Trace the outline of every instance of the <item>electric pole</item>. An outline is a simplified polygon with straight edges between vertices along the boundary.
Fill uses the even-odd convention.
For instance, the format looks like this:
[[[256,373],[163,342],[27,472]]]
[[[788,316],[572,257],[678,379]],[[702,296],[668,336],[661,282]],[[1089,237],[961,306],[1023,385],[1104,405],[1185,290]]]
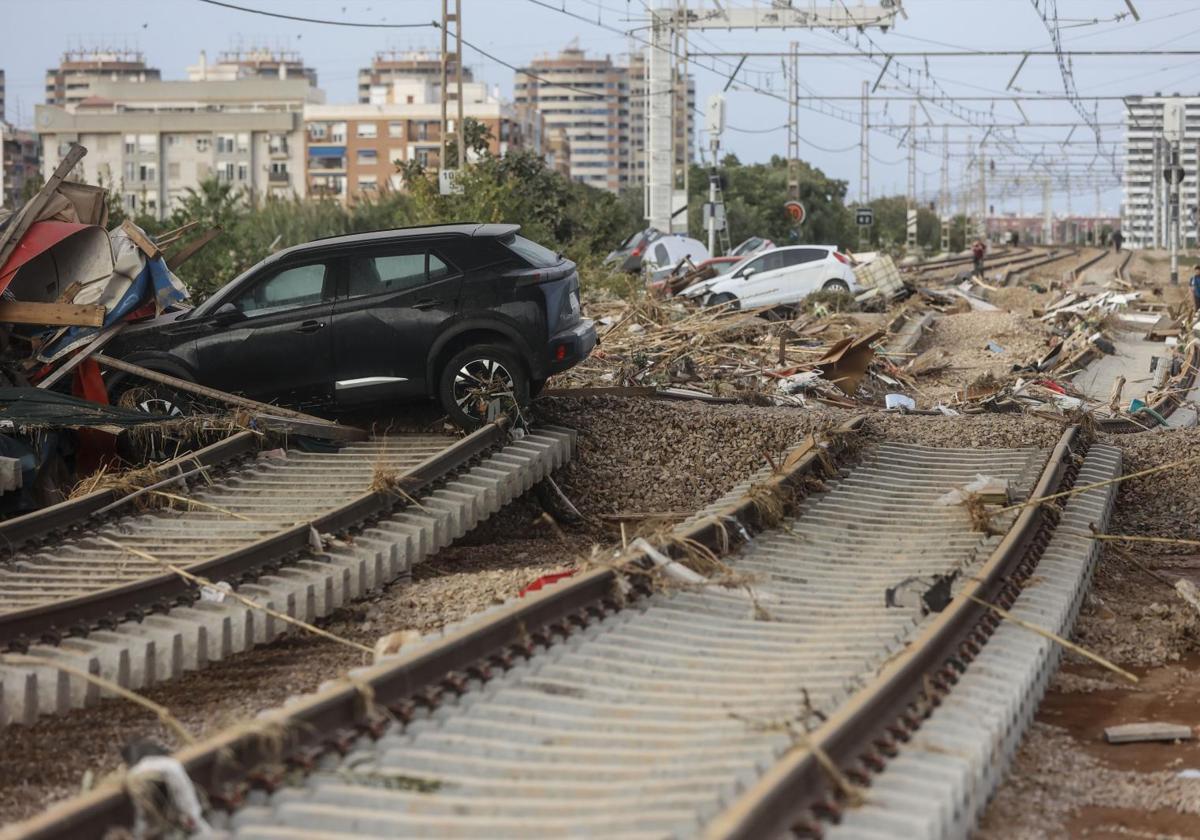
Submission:
[[[798,201],[800,197],[799,173],[800,167],[799,108],[799,60],[797,56],[798,46],[797,42],[791,42],[791,52],[787,69],[788,91],[787,161],[787,200]]]
[[[917,245],[917,225],[918,215],[916,191],[916,104],[910,106],[910,118],[908,136],[908,170],[906,228],[906,248],[910,251],[915,250]]]
[[[457,191],[454,182],[456,175],[450,175],[451,164],[447,157],[449,143],[454,140],[457,153],[455,171],[460,174],[466,163],[466,145],[464,131],[464,108],[462,82],[461,0],[442,0],[440,75],[441,81],[441,109],[439,175],[439,190],[444,194]],[[449,116],[449,104],[452,97],[456,103],[456,116],[452,128]],[[454,47],[450,49],[450,36],[449,27],[452,22],[454,26]],[[451,66],[453,66],[453,90],[451,86]]]
[[[942,253],[948,253],[950,249],[949,243],[952,220],[950,189],[950,162],[949,129],[947,125],[942,126],[942,142],[943,146],[941,180],[939,203],[939,213],[941,220],[941,249]]]

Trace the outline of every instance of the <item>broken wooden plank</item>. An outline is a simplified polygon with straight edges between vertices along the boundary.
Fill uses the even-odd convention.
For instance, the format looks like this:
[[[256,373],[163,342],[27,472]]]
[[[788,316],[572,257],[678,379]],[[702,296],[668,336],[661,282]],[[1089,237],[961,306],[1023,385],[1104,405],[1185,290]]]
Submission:
[[[51,176],[32,198],[19,210],[0,234],[0,266],[3,266],[24,235],[33,224],[51,197],[55,195],[58,187],[74,167],[87,153],[87,149],[76,143],[72,143],[68,151]]]
[[[189,259],[218,236],[223,231],[220,225],[211,228],[200,236],[166,259],[167,269],[174,270]]]
[[[69,373],[90,355],[104,346],[122,330],[126,322],[120,321],[95,335],[90,343],[81,348],[57,368],[38,383],[37,387],[44,389],[49,389]]]
[[[106,312],[105,307],[101,305],[12,301],[0,301],[0,322],[17,324],[102,327]]]
[[[125,372],[167,386],[176,390],[194,394],[222,403],[247,409],[266,419],[279,418],[290,421],[297,421],[304,429],[303,433],[313,436],[322,434],[339,439],[365,439],[367,435],[363,430],[342,425],[311,415],[211,388],[173,376],[148,369],[135,364],[101,354],[96,352],[93,357],[99,363],[107,367]]]
[[[1159,741],[1191,740],[1194,736],[1192,728],[1185,725],[1160,722],[1137,722],[1106,727],[1104,733],[1106,741],[1111,744]]]
[[[161,256],[161,252],[157,245],[139,228],[134,223],[127,219],[121,223],[121,229],[138,248],[144,253],[147,258],[153,260]]]

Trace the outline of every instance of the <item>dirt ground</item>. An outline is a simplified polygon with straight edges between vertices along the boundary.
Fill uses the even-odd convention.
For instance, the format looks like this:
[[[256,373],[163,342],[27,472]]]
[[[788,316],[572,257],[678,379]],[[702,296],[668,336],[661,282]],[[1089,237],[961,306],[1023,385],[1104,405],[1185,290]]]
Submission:
[[[1041,321],[1003,310],[991,311],[973,311],[945,314],[937,318],[916,349],[918,353],[934,348],[944,351],[950,366],[944,370],[918,378],[919,407],[931,407],[939,403],[950,403],[958,390],[989,377],[1003,378],[1016,366],[1022,366],[1045,353],[1050,332]]]

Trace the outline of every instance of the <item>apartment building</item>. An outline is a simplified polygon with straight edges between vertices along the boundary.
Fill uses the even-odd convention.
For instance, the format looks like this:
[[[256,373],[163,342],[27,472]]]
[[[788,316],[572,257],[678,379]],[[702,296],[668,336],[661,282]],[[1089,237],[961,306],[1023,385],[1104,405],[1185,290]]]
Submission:
[[[569,149],[569,178],[615,193],[629,184],[630,110],[628,69],[613,62],[611,57],[589,58],[577,43],[572,43],[555,56],[542,56],[515,74],[514,101],[518,108],[541,113],[548,136],[560,135]]]
[[[3,68],[0,68],[0,124],[6,121],[6,87],[5,72]]]
[[[349,104],[311,105],[304,110],[307,135],[307,194],[328,197],[349,203],[382,190],[403,188],[395,162],[412,160],[432,169],[440,166],[441,106],[433,84],[425,77],[394,79],[385,95],[375,90],[376,102]],[[479,121],[490,131],[490,153],[503,156],[509,149],[524,145],[527,132],[512,105],[503,102],[483,84],[474,82],[463,85],[464,117]]]
[[[253,47],[219,52],[216,62],[209,62],[206,51],[201,51],[198,63],[187,68],[188,79],[192,81],[231,81],[250,78],[271,79],[306,79],[313,88],[317,87],[317,71],[313,68],[306,66],[298,53],[285,50],[274,50],[263,47]]]
[[[234,185],[248,201],[306,195],[304,108],[323,101],[323,93],[302,76],[295,78],[243,78],[226,81],[92,81],[88,99],[66,105],[39,105],[36,109],[36,128],[40,135],[43,175],[51,173],[73,140],[89,148],[76,175],[85,181],[118,189],[128,210],[165,217],[185,191],[210,178]]]
[[[1161,170],[1169,163],[1168,145],[1164,137],[1166,103],[1177,103],[1182,107],[1184,116],[1180,163],[1185,169],[1185,179],[1181,189],[1181,238],[1185,247],[1196,247],[1200,242],[1197,232],[1199,198],[1197,167],[1200,163],[1200,96],[1167,97],[1156,94],[1151,97],[1126,97],[1125,133],[1124,202],[1121,227],[1125,242],[1132,248],[1168,247],[1169,207],[1168,189]]]
[[[644,183],[646,174],[647,116],[646,58],[642,52],[628,55],[624,64],[614,63],[610,57],[589,58],[575,41],[557,55],[539,58],[515,75],[515,98],[518,108],[540,112],[546,123],[547,139],[545,146],[569,155],[565,170],[572,179],[614,192]],[[676,93],[675,159],[678,167],[686,167],[692,161],[695,137],[694,120],[696,97],[694,78],[686,77]]]
[[[381,101],[391,94],[393,82],[404,79],[422,79],[431,83],[434,97],[440,102],[441,68],[440,53],[414,50],[404,51],[390,50],[377,52],[373,58],[370,66],[359,70],[357,82],[358,102],[364,104]],[[462,73],[464,84],[475,81],[470,68],[464,66]],[[453,80],[454,65],[452,61],[448,69]]]
[[[135,50],[121,49],[82,49],[65,51],[58,67],[47,69],[45,80],[45,104],[62,106],[78,104],[92,95],[92,85],[97,82],[127,81],[132,82],[157,81],[161,79],[160,70],[146,66],[143,54]]]
[[[39,171],[38,138],[33,132],[17,128],[0,119],[0,209],[13,210],[20,206],[28,183],[35,180]]]

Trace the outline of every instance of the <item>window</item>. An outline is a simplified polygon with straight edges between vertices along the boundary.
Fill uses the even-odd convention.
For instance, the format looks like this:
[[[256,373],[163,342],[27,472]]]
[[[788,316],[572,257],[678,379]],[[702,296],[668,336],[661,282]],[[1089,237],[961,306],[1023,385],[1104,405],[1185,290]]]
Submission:
[[[138,178],[143,182],[156,180],[157,176],[156,166],[153,164],[141,164],[139,167]]]
[[[126,182],[133,182],[137,174],[137,164],[131,161],[127,161],[124,165],[124,178]]]
[[[387,159],[389,163],[397,164],[403,162],[405,158],[405,152],[403,148],[391,148]]]
[[[453,271],[450,267],[434,254],[430,253],[428,256],[428,278],[430,282],[442,279],[450,275]]]
[[[196,137],[196,151],[200,153],[206,153],[210,150],[211,142],[211,137],[208,135],[201,135]]]
[[[358,149],[355,162],[359,165],[367,165],[372,166],[378,164],[378,152],[374,149]]]
[[[377,177],[372,175],[373,176],[362,176],[358,178],[358,187],[360,191],[367,192],[374,192],[377,188]]]
[[[655,246],[655,263],[660,266],[664,266],[668,264],[669,260],[669,255],[668,250],[664,244],[660,243]]]
[[[269,136],[269,150],[271,154],[288,154],[288,140],[287,135],[274,133]]]
[[[357,137],[362,138],[377,138],[377,124],[374,122],[361,122],[357,124]]]
[[[322,302],[327,267],[324,262],[287,268],[261,283],[231,303],[244,314],[288,307],[298,307]]]
[[[237,180],[243,182],[249,180],[249,168],[248,164],[242,163],[237,163]]]
[[[524,259],[531,265],[537,267],[549,267],[558,265],[561,260],[556,253],[524,237],[514,234],[510,239],[503,240],[503,244]],[[665,246],[660,243],[658,247],[662,249],[662,254],[659,260],[660,265],[665,264],[667,253]]]
[[[250,149],[251,135],[248,133],[239,133],[237,136],[236,151],[241,154],[248,153]]]
[[[389,122],[388,127],[388,136],[394,138],[403,137],[403,124],[400,122]]]
[[[157,135],[151,134],[142,134],[138,136],[138,151],[144,153],[155,153],[157,150]]]
[[[339,122],[332,125],[330,132],[331,136],[330,138],[333,143],[338,144],[343,144],[346,140],[346,122]]]
[[[216,150],[218,154],[230,154],[234,152],[234,146],[235,140],[234,135],[218,135],[216,139]]]
[[[808,263],[825,259],[828,255],[828,251],[824,249],[812,248],[801,248],[789,250],[784,252],[784,264],[787,266],[793,266]]]
[[[356,297],[384,292],[399,291],[418,287],[426,282],[426,255],[424,251],[415,253],[352,257],[348,260],[349,266],[347,297]],[[438,265],[445,271],[445,264],[437,260]]]
[[[136,135],[124,135],[124,153],[128,155],[136,152]]]

